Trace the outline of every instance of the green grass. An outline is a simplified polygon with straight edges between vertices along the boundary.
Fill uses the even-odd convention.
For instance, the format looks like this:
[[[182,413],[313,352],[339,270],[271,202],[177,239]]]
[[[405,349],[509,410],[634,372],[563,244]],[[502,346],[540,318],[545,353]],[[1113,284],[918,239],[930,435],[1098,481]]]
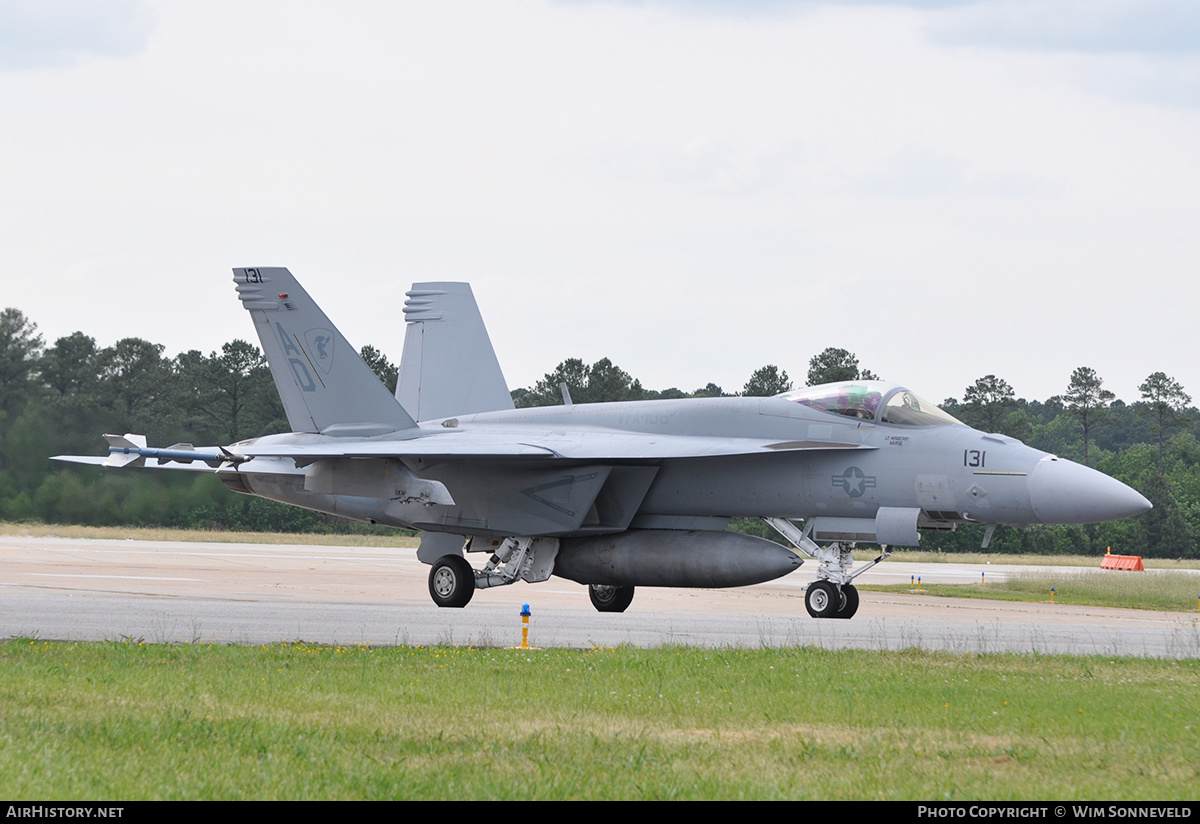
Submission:
[[[993,579],[985,583],[965,584],[922,584],[920,593],[938,596],[1047,603],[1051,602],[1051,587],[1054,587],[1054,603],[1064,604],[1187,612],[1196,612],[1200,607],[1200,576],[1184,572],[1157,571],[1153,572],[1097,571],[1086,572],[1028,572],[1002,580]],[[917,589],[909,584],[891,585],[865,585],[857,587],[867,591],[916,593]]]
[[[702,798],[1033,799],[1193,799],[1200,782],[1200,661],[790,649],[756,650],[639,649],[523,651],[497,649],[322,647],[291,643],[260,647],[62,643],[23,639],[0,644],[0,796],[10,799],[219,799]]]
[[[890,560],[908,563],[932,564],[941,563],[964,564],[985,566],[989,564],[1051,566],[1070,566],[1099,569],[1103,555],[1047,555],[988,553],[984,552],[950,553],[916,550],[900,550],[893,553]],[[1173,559],[1151,558],[1143,561],[1147,569],[1200,569],[1200,559]],[[878,550],[856,550],[854,554],[856,561],[872,560],[878,556]]]

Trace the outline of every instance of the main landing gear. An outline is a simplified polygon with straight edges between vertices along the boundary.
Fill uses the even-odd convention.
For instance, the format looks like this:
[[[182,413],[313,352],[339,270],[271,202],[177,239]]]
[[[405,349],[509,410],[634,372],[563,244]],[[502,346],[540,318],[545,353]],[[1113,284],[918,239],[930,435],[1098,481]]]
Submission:
[[[856,613],[860,602],[858,591],[852,583],[853,579],[891,555],[890,548],[882,545],[882,554],[873,561],[852,572],[853,559],[852,554],[853,542],[835,542],[823,547],[816,544],[809,536],[807,530],[803,531],[790,521],[779,518],[762,518],[765,522],[786,539],[797,552],[820,562],[816,580],[808,586],[805,595],[805,605],[808,612],[813,618],[832,618],[849,619]]]
[[[589,588],[589,597],[594,607],[601,612],[624,612],[630,605],[634,596],[635,588],[631,586],[614,586],[591,584]]]
[[[429,574],[428,584],[431,597],[438,607],[461,608],[470,602],[475,590],[512,584],[521,579],[532,583],[546,580],[550,577],[558,544],[557,538],[512,537],[493,542],[485,548],[473,549],[469,540],[464,548],[467,552],[495,550],[483,569],[476,570],[461,554],[446,554],[437,559]]]
[[[436,605],[440,607],[459,608],[465,607],[472,597],[476,588],[475,573],[472,567],[461,555],[445,555],[433,564],[429,577],[429,592]]]
[[[511,584],[521,579],[531,583],[547,580],[551,575],[558,546],[558,539],[518,537],[489,542],[488,549],[495,549],[484,568],[476,570],[461,554],[446,554],[436,560],[429,573],[428,586],[431,598],[439,608],[462,608],[470,602],[475,590]],[[621,613],[631,605],[635,590],[634,586],[616,586],[593,584],[588,589],[591,602],[598,612]],[[467,552],[488,550],[481,548],[473,548],[469,541],[464,548]]]

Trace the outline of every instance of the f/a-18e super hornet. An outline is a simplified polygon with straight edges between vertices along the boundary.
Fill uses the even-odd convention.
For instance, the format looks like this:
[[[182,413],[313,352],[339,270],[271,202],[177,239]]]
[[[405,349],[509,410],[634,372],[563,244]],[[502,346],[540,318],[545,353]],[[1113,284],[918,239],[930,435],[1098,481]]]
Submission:
[[[1034,449],[1011,437],[974,430],[904,387],[881,381],[857,381],[811,387],[775,396],[573,404],[564,385],[562,406],[515,409],[471,290],[465,283],[414,283],[404,307],[407,327],[395,398],[285,268],[234,269],[238,297],[252,318],[293,431],[211,448],[150,448],[142,435],[108,436],[108,457],[58,456],[63,460],[117,467],[151,466],[214,472],[232,490],[335,515],[424,532],[417,557],[430,566],[429,591],[438,607],[464,607],[477,589],[560,576],[587,585],[595,608],[616,613],[629,606],[636,586],[724,587],[748,585],[782,577],[810,558],[819,562],[818,578],[806,589],[806,610],[815,617],[850,618],[860,602],[853,580],[898,546],[918,546],[922,529],[949,529],[963,523],[986,523],[985,547],[995,525],[1083,524],[1136,516],[1152,506],[1141,494],[1097,471]],[[790,546],[725,530],[732,517],[759,517],[781,534]],[[882,545],[880,558],[854,569],[850,551],[858,541]],[[464,555],[490,552],[488,562],[476,569]]]

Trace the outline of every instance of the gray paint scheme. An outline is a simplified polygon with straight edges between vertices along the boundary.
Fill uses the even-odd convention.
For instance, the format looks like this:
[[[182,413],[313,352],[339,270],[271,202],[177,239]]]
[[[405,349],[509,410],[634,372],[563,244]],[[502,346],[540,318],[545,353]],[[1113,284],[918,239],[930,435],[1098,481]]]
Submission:
[[[360,356],[285,268],[263,268],[234,269],[237,295],[251,315],[292,429],[297,432],[320,432],[332,435],[383,433],[416,426],[415,422],[392,398]]]
[[[563,540],[555,565],[555,574],[580,583],[613,586],[678,586],[704,588],[750,585],[776,579],[799,568],[803,561],[794,553],[774,542],[752,536],[734,533],[672,530],[636,530],[632,532]]]
[[[420,421],[490,411],[513,409],[513,403],[470,287],[464,283],[413,283],[403,309],[407,325],[396,396],[411,418]]]
[[[110,457],[58,456],[78,462],[216,471],[231,489],[342,516],[427,532],[418,556],[428,564],[467,551],[495,551],[486,571],[477,571],[477,587],[509,582],[554,558],[578,580],[607,587],[636,585],[719,586],[766,580],[795,568],[759,541],[721,531],[732,517],[761,517],[783,532],[797,550],[816,558],[820,543],[832,541],[840,556],[821,557],[821,578],[842,590],[851,580],[848,546],[857,541],[916,546],[920,528],[952,528],[967,521],[991,524],[1088,523],[1137,515],[1151,506],[1139,493],[1096,471],[1030,448],[1014,439],[971,429],[933,408],[939,419],[911,415],[924,402],[901,387],[876,381],[814,388],[826,408],[802,392],[771,398],[709,398],[514,409],[472,293],[466,284],[415,283],[405,310],[408,323],[399,384],[394,399],[286,268],[234,269],[238,295],[253,319],[294,432],[186,452],[148,448],[139,436],[110,437]],[[859,409],[829,406],[838,395],[870,398]],[[781,519],[806,520],[805,533]]]

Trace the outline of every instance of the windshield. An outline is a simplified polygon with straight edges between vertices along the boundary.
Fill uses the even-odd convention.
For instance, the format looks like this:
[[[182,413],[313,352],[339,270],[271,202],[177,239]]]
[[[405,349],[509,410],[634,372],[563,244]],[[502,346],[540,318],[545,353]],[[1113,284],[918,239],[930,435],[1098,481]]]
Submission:
[[[781,394],[778,398],[801,404],[821,411],[859,419],[899,425],[918,426],[961,424],[957,419],[905,388],[881,381],[855,381],[815,386]]]
[[[923,426],[942,424],[954,424],[963,425],[958,420],[930,402],[905,389],[900,389],[887,400],[882,417],[882,422],[902,425]]]
[[[797,403],[826,412],[867,420],[874,420],[884,395],[878,387],[867,383],[847,382],[810,387],[782,394],[779,398]]]

